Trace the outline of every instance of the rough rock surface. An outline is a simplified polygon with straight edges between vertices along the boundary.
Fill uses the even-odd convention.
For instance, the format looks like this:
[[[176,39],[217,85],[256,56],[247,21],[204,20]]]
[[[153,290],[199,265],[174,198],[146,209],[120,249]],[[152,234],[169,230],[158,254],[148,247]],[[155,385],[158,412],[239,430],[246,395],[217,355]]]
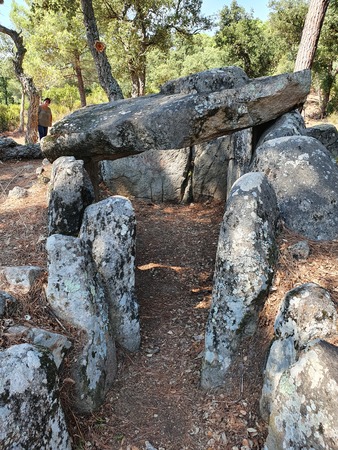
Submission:
[[[307,449],[338,450],[338,431],[337,427],[338,407],[337,399],[338,395],[338,348],[324,341],[316,341],[307,351],[302,353],[296,363],[283,373],[280,379],[270,414],[269,431],[265,446],[269,450],[279,450],[288,449],[292,450]]]
[[[337,190],[338,180],[338,167],[332,160],[330,154],[322,144],[314,138],[303,136],[290,136],[269,140],[256,149],[252,166],[252,170],[264,172],[270,181],[276,193],[282,218],[290,229],[308,238],[315,240],[332,240],[338,238],[338,194]]]
[[[212,198],[221,201],[225,201],[234,181],[247,172],[252,154],[252,132],[250,128],[202,144],[194,146],[190,149],[154,151],[148,151],[141,154],[119,159],[115,161],[102,161],[101,166],[101,176],[113,194],[118,194],[156,201],[199,201]]]
[[[72,372],[72,377],[75,381],[75,408],[82,413],[91,413],[100,406],[114,379],[116,371],[116,358],[115,343],[111,335],[109,324],[107,307],[103,291],[97,278],[96,270],[89,251],[85,244],[78,238],[60,235],[52,235],[47,239],[48,265],[49,274],[46,292],[47,299],[52,309],[59,318],[79,329],[79,341],[77,345],[77,357],[73,359]]]
[[[188,148],[187,149],[158,151],[150,150],[141,154],[119,159],[114,161],[103,161],[101,164],[101,175],[103,180],[113,194],[125,195],[156,202],[169,201],[181,201],[184,194],[184,187],[189,169],[190,163],[190,152]]]
[[[300,113],[296,110],[289,113],[284,114],[280,117],[263,132],[257,144],[257,148],[258,147],[268,140],[289,136],[304,135],[306,132],[306,128],[304,120]]]
[[[305,130],[305,134],[308,136],[313,137],[319,140],[330,152],[334,158],[338,158],[338,131],[336,127],[332,124],[319,124],[312,127],[310,127]]]
[[[38,328],[33,327],[31,328],[24,326],[14,326],[7,329],[7,333],[18,338],[24,337],[26,341],[36,346],[41,346],[47,348],[51,353],[54,359],[55,364],[58,369],[61,365],[63,361],[65,355],[72,345],[70,341],[66,337],[62,335]]]
[[[160,94],[166,95],[181,94],[200,93],[204,92],[205,93],[227,89],[232,89],[243,85],[249,82],[249,78],[241,68],[233,66],[230,66],[225,68],[219,68],[208,70],[177,79],[168,81],[161,86]]]
[[[253,334],[256,328],[258,316],[271,282],[276,255],[275,235],[278,216],[276,196],[266,177],[261,173],[250,173],[241,177],[233,186],[227,204],[220,233],[216,258],[212,302],[205,335],[205,351],[202,372],[201,385],[205,388],[221,386],[225,382],[227,370],[231,363],[233,355],[242,339]]]
[[[0,319],[4,317],[10,317],[17,309],[18,305],[17,301],[13,296],[6,292],[0,290]]]
[[[5,449],[30,449],[71,450],[71,444],[64,417],[58,398],[58,383],[57,370],[52,357],[48,351],[27,344],[13,346],[6,350],[0,352],[0,448]]]
[[[42,268],[34,266],[9,266],[5,267],[0,267],[0,278],[5,284],[7,289],[12,292],[23,293],[28,293],[31,288],[36,280],[42,275],[44,271]]]
[[[40,146],[40,144],[22,145],[18,144],[17,142],[10,138],[6,138],[0,137],[0,160],[5,161],[16,159],[42,159],[43,157]]]
[[[252,129],[246,129],[217,139],[206,143],[194,146],[193,149],[194,155],[192,163],[192,201],[200,201],[208,197],[221,201],[226,200],[233,184],[240,177],[247,172],[252,156]]]
[[[130,351],[138,351],[140,344],[140,328],[138,312],[138,305],[135,294],[135,215],[131,203],[124,197],[115,196],[89,206],[85,212],[79,237],[84,241],[90,250],[97,271],[100,275],[100,283],[104,288],[109,309],[109,316],[114,335],[119,344]]]
[[[304,103],[310,87],[310,70],[251,80],[242,86],[232,89],[227,89],[206,93],[166,95],[159,94],[88,107],[77,111],[66,117],[51,128],[50,135],[42,140],[42,153],[51,161],[65,155],[71,155],[84,160],[94,160],[115,159],[149,150],[176,149],[188,147],[241,129],[248,128],[272,120]]]
[[[318,285],[313,283],[307,283],[288,292],[281,305],[280,310],[275,322],[275,331],[276,339],[273,343],[269,353],[264,376],[264,382],[260,405],[262,417],[267,421],[275,400],[276,392],[282,374],[292,366],[297,360],[300,353],[315,340],[322,339],[326,339],[338,333],[337,311],[329,293],[324,289]]]
[[[85,208],[94,201],[94,191],[88,175],[84,168],[84,161],[77,160],[73,157],[61,157],[53,163],[50,188],[48,210],[48,235],[60,234],[77,236],[80,229],[83,215]]]

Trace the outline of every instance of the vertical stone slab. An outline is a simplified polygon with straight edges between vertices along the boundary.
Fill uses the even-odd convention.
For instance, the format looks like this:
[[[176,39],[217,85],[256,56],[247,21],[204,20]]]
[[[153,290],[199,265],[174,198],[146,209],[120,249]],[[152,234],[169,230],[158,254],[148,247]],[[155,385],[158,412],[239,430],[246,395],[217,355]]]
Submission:
[[[256,328],[259,312],[262,307],[271,282],[276,256],[275,230],[278,216],[277,200],[274,192],[266,177],[261,173],[250,173],[243,176],[233,185],[222,224],[217,250],[211,308],[207,324],[205,338],[205,350],[201,378],[202,387],[209,388],[220,386],[225,382],[227,371],[232,361],[233,355],[242,339],[253,334]]]
[[[133,208],[129,200],[120,196],[114,196],[88,207],[85,212],[79,237],[89,246],[97,270],[101,277],[101,282],[104,287],[109,307],[109,315],[112,328],[117,341],[124,347],[130,351],[138,351],[140,343],[140,329],[138,313],[138,305],[135,294],[135,217]]]
[[[53,167],[51,175],[51,182],[49,195],[48,214],[48,235],[59,234],[77,236],[81,225],[84,209],[94,201],[94,191],[88,175],[84,168],[84,162],[73,157],[60,157],[53,163]]]
[[[48,350],[28,344],[22,344],[13,346],[0,352],[0,449],[30,449],[71,450],[71,442],[59,398],[57,369],[52,356]]]
[[[110,330],[107,307],[104,292],[99,282],[89,250],[84,243],[78,238],[60,235],[52,235],[47,239],[48,265],[49,274],[46,292],[47,299],[53,310],[60,319],[71,324],[80,330],[79,341],[75,344],[78,349],[71,369],[75,384],[75,405],[78,411],[85,413],[89,413],[97,409],[103,402],[106,394],[113,382],[117,370],[115,344]]]

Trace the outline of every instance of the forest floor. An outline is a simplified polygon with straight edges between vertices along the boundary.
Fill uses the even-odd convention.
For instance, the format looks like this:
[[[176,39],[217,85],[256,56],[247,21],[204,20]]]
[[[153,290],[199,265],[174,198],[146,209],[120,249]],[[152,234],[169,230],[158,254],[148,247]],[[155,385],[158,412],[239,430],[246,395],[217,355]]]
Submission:
[[[112,450],[161,450],[233,450],[262,449],[268,430],[259,415],[259,400],[261,393],[263,371],[269,345],[273,336],[273,325],[279,306],[287,291],[305,282],[316,282],[328,290],[338,302],[338,278],[337,274],[338,242],[309,242],[311,252],[307,261],[294,260],[287,247],[303,239],[283,227],[278,239],[280,254],[271,291],[260,314],[258,329],[254,335],[243,343],[229,372],[225,386],[211,392],[200,389],[200,373],[204,343],[204,332],[211,298],[213,274],[218,236],[224,210],[224,204],[212,202],[186,205],[178,204],[157,204],[131,199],[137,219],[136,293],[140,306],[140,317],[142,341],[140,351],[132,354],[118,347],[118,371],[116,379],[102,407],[89,417],[78,415],[72,407],[71,388],[66,371],[62,373],[60,382],[62,399],[75,449]],[[0,162],[0,266],[35,265],[46,268],[45,242],[47,233],[47,185],[38,180],[36,172],[43,162],[33,160]],[[16,323],[45,328],[60,332],[75,340],[72,330],[65,328],[50,314],[43,291],[46,275],[28,295],[17,295],[21,305],[16,316],[1,323],[0,340],[3,348],[14,343],[7,341],[4,333],[6,326]],[[15,185],[28,188],[28,196],[22,199],[8,198],[8,193]],[[107,196],[107,190],[102,190],[102,195]]]

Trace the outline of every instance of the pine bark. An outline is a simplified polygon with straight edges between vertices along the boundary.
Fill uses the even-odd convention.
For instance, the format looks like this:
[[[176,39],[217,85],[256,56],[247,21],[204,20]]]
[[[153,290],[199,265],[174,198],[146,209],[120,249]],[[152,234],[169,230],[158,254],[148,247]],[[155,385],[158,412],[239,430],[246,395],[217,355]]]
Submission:
[[[305,69],[311,69],[318,43],[322,26],[327,8],[330,0],[310,0],[309,9],[306,18],[303,30],[300,44],[296,60],[294,71],[299,71]]]
[[[104,49],[100,51],[96,49],[96,43],[100,42],[98,29],[92,3],[92,0],[81,0],[81,5],[84,19],[84,23],[86,30],[86,34],[89,47],[95,63],[100,84],[107,95],[109,101],[113,101],[123,99],[122,91],[119,85],[112,75],[111,67]]]
[[[26,50],[24,46],[22,36],[17,32],[0,25],[0,32],[8,35],[13,41],[16,47],[16,53],[13,59],[15,73],[22,86],[23,91],[27,94],[29,101],[28,116],[25,139],[26,144],[32,144],[37,142],[38,138],[38,110],[40,98],[38,91],[34,84],[33,79],[24,73],[23,68],[23,61]]]

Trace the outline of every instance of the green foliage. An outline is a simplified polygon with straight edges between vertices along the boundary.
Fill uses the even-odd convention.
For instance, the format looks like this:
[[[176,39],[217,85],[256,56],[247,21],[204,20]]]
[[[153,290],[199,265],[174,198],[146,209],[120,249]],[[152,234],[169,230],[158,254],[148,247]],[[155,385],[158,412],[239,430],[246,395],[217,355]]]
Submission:
[[[174,40],[173,45],[169,53],[162,52],[157,49],[150,51],[148,57],[148,70],[147,93],[155,93],[159,91],[161,85],[170,80],[209,69],[228,65],[224,51],[216,47],[215,41],[214,37],[204,34],[197,34],[188,39],[176,36]]]
[[[233,64],[243,68],[249,77],[257,77],[269,74],[272,66],[273,55],[271,49],[264,25],[259,19],[254,19],[252,13],[247,13],[243,7],[239,6],[236,0],[232,0],[230,7],[226,6],[221,10],[220,17],[219,30],[216,34],[216,43],[219,48],[222,48],[227,55],[227,60]]]
[[[19,126],[20,120],[20,105],[4,105],[0,104],[0,132],[9,131],[15,130]]]
[[[269,39],[269,44],[274,54],[274,73],[292,72],[294,65],[301,37],[306,15],[308,8],[308,0],[269,0],[269,6],[270,10],[269,19],[267,24]]]

